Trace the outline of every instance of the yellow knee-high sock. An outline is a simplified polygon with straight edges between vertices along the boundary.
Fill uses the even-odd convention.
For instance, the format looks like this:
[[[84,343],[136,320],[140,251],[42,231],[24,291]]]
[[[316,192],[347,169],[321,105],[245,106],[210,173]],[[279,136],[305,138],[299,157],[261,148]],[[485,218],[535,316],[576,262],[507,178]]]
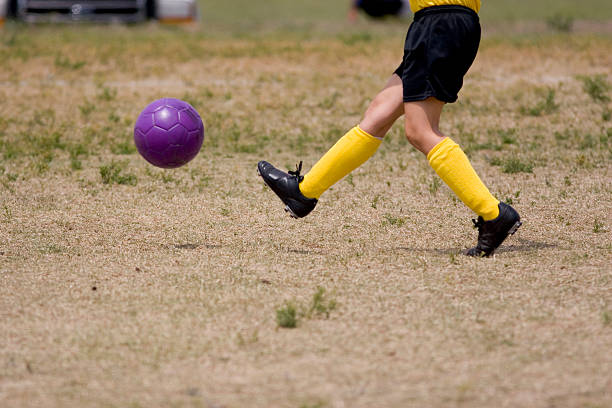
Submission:
[[[319,198],[323,192],[368,160],[376,151],[381,144],[381,140],[370,135],[358,126],[356,126],[344,135],[311,169],[304,177],[304,179],[299,185],[300,190],[304,196],[311,198]]]
[[[427,157],[431,166],[440,177],[467,206],[486,221],[494,219],[499,215],[499,211],[498,207],[499,201],[492,195],[476,173],[465,154],[459,146],[449,138],[445,138],[439,143],[428,153]]]

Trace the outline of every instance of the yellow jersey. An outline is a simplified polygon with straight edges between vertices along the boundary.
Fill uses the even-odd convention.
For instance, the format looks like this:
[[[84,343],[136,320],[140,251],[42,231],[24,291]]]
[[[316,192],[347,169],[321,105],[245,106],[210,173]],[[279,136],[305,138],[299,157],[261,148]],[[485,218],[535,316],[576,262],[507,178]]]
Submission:
[[[481,0],[410,0],[410,6],[413,13],[430,6],[453,5],[465,6],[473,10],[478,13],[481,6]]]

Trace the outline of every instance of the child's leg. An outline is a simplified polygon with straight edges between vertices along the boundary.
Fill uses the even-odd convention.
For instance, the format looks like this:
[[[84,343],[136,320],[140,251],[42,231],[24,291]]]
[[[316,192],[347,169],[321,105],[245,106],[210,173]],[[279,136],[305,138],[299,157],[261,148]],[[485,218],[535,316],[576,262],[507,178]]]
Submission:
[[[401,79],[397,75],[393,75],[388,82],[383,90],[377,95],[368,108],[363,119],[360,124],[345,134],[311,169],[304,177],[303,181],[299,184],[299,188],[303,195],[309,198],[317,198],[330,187],[368,160],[377,150],[383,138],[393,124],[403,113],[403,95]]]
[[[417,149],[426,154],[431,166],[442,179],[467,206],[486,221],[494,219],[499,215],[498,201],[488,190],[476,173],[465,154],[457,144],[442,134],[439,129],[439,120],[444,103],[434,98],[429,98],[423,101],[404,103],[405,115],[405,126],[407,138]]]

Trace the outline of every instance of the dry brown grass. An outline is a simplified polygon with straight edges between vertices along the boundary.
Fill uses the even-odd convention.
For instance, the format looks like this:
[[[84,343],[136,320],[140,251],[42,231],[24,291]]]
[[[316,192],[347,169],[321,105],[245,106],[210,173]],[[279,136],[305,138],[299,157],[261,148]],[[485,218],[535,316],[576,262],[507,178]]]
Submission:
[[[458,253],[476,240],[469,213],[436,178],[423,157],[405,143],[398,125],[375,157],[324,195],[312,217],[292,221],[254,173],[257,160],[264,158],[286,167],[302,159],[307,169],[345,129],[353,125],[399,59],[401,37],[345,37],[326,39],[215,39],[148,28],[107,32],[106,46],[96,42],[102,29],[42,28],[1,43],[0,94],[0,406],[197,407],[608,407],[612,405],[612,211],[610,105],[590,99],[578,76],[606,75],[611,81],[612,41],[606,37],[568,36],[485,41],[458,104],[448,108],[442,127],[466,148],[481,176],[500,199],[512,201],[526,223],[491,259],[467,259]],[[186,167],[171,172],[152,168],[128,147],[134,118],[146,103],[163,95],[188,99],[200,110],[208,129],[202,154]],[[328,314],[301,315],[296,329],[278,329],[275,312],[288,301],[306,309],[319,286],[338,305]],[[124,164],[123,174],[135,175],[136,185],[102,184],[99,168],[114,161]],[[503,173],[509,157],[532,167],[532,172]],[[544,102],[553,89],[555,102],[537,117],[528,112]]]

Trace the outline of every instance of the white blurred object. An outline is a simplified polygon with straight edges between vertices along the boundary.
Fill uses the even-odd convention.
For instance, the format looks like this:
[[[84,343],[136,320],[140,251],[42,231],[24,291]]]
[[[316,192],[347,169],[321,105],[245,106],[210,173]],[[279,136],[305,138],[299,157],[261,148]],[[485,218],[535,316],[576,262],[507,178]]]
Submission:
[[[7,18],[7,13],[8,1],[6,0],[0,0],[0,25],[1,27],[4,23],[6,16]]]
[[[198,17],[197,2],[196,0],[156,0],[156,18],[163,23],[179,23],[192,22],[196,21]]]

